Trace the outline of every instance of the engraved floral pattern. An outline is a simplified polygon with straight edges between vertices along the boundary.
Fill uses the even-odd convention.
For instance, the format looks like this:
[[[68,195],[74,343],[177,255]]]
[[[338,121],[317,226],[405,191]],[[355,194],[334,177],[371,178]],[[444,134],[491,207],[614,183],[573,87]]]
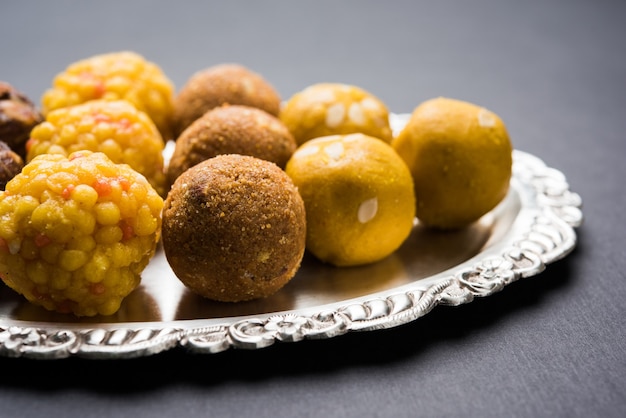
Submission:
[[[273,316],[268,319],[263,328],[268,332],[273,333],[278,340],[283,341],[298,341],[303,339],[307,328],[305,326],[310,320],[304,317],[292,314],[288,314],[286,315]]]
[[[70,331],[64,330],[57,330],[49,331],[32,327],[24,327],[13,326],[6,328],[0,328],[0,353],[10,357],[18,357],[24,352],[29,353],[31,358],[43,358],[60,356],[61,357],[67,356],[76,341],[76,335]]]
[[[473,269],[463,272],[459,276],[460,283],[466,287],[474,294],[478,296],[482,296],[491,294],[500,290],[507,284],[511,282],[515,279],[516,275],[511,262],[501,257],[490,257],[475,265]]]

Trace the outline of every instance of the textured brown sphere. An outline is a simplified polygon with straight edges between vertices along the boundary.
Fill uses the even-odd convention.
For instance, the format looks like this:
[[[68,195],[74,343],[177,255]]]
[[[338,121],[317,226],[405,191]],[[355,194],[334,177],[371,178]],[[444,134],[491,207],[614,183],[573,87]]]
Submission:
[[[34,104],[26,95],[14,88],[11,84],[0,81],[0,141],[6,143],[10,149],[19,155],[24,160],[26,155],[25,145],[29,137],[32,128],[43,121],[43,117],[37,109]]]
[[[281,98],[272,85],[259,74],[239,64],[220,64],[200,71],[191,76],[175,98],[174,103],[174,117],[176,128],[176,136],[180,135],[190,124],[209,110],[224,104],[243,105],[259,108],[277,117],[280,110]]]
[[[191,167],[207,159],[224,154],[238,154],[252,156],[273,162],[283,169],[296,148],[295,140],[285,125],[276,117],[260,109],[238,105],[232,106],[224,105],[209,111],[187,128],[176,141],[175,148],[168,167],[168,179],[171,185],[179,175]]]
[[[0,140],[0,190],[5,190],[6,184],[23,169],[24,163],[23,159],[16,153],[4,142]]]
[[[226,302],[251,300],[272,295],[289,282],[298,270],[304,253],[306,236],[306,221],[304,204],[295,186],[283,170],[273,163],[254,157],[232,154],[222,155],[206,160],[183,173],[174,183],[166,200],[163,213],[162,241],[167,260],[177,277],[192,291],[209,299]]]

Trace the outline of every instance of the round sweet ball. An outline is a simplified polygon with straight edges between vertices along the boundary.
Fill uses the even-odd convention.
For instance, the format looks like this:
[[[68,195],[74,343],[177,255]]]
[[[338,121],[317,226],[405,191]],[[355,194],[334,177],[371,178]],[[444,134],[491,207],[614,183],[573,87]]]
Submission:
[[[139,110],[144,112],[150,117],[166,140],[172,137],[172,121],[174,90],[174,85],[158,65],[147,60],[143,56],[131,51],[121,51],[92,56],[75,62],[71,64],[54,78],[53,85],[44,94],[42,98],[42,112],[45,116],[53,110],[98,99],[111,100],[127,100]]]
[[[187,128],[176,141],[174,151],[170,160],[167,172],[170,184],[187,169],[207,159],[224,154],[238,154],[252,156],[273,162],[283,169],[286,163],[296,149],[296,143],[290,132],[278,118],[260,109],[238,105],[231,106],[223,105],[209,111]]]
[[[93,100],[80,104],[57,109],[48,113],[45,120],[31,131],[31,137],[27,143],[27,162],[40,155],[49,154],[59,154],[67,156],[74,152],[84,150],[105,153],[113,162],[127,164],[145,177],[161,195],[165,196],[167,189],[163,152],[165,144],[156,126],[146,113],[142,112],[126,100],[102,100]]]
[[[30,133],[33,127],[42,122],[43,118],[33,102],[23,93],[8,83],[0,81],[0,141],[4,142],[9,148],[23,159],[26,157],[25,145],[29,138]]]
[[[320,260],[339,267],[361,265],[376,262],[388,256],[401,246],[411,233],[415,214],[415,202],[412,178],[407,166],[390,145],[376,138],[360,134],[351,134],[322,137],[310,140],[298,148],[286,166],[286,172],[297,186],[305,204],[307,220],[307,249]]]
[[[261,75],[242,65],[231,63],[225,63],[206,68],[193,74],[182,87],[176,96],[174,102],[174,119],[176,127],[176,136],[180,135],[189,125],[209,110],[224,104],[237,105],[244,105],[259,108],[273,115],[278,116],[281,102],[281,97],[272,85]]]
[[[113,315],[119,310],[122,302],[140,284],[142,272],[155,253],[160,234],[163,200],[143,176],[125,164],[114,164],[105,154],[88,151],[78,151],[66,157],[58,154],[46,154],[37,157],[27,164],[22,171],[7,183],[6,190],[0,193],[0,277],[5,284],[32,303],[48,310],[80,316]]]
[[[0,141],[0,190],[5,190],[7,182],[20,173],[24,165],[23,159],[8,146],[4,141]]]
[[[509,189],[512,172],[512,144],[505,125],[499,116],[486,108],[469,102],[443,97],[426,100],[415,108],[407,124],[394,140],[392,146],[408,165],[414,179],[418,219],[427,226],[442,229],[455,229],[464,227],[474,222],[491,210],[505,197]]]
[[[389,111],[383,102],[368,91],[356,86],[338,83],[318,83],[310,86],[292,96],[281,109],[280,118],[292,133],[299,145],[313,138],[329,135],[359,133],[378,138],[390,144],[392,138],[392,133],[389,122]]]
[[[162,242],[166,257],[175,275],[193,292],[208,299],[225,302],[246,301],[270,296],[287,284],[299,269],[305,249],[306,223],[304,204],[291,179],[274,163],[251,156],[228,154],[206,160],[185,171],[174,183],[165,202],[163,213]]]

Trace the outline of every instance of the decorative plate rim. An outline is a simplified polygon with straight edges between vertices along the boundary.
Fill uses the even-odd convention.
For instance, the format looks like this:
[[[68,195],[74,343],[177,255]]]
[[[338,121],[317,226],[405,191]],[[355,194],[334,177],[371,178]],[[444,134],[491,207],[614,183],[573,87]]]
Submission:
[[[526,152],[513,150],[513,181],[523,195],[522,207],[505,239],[459,265],[425,279],[417,280],[402,286],[357,298],[304,309],[249,316],[157,322],[132,322],[117,324],[81,324],[47,323],[0,319],[0,355],[7,357],[24,357],[38,359],[59,359],[73,356],[97,359],[131,358],[151,355],[176,347],[182,347],[190,352],[204,354],[217,353],[231,348],[258,349],[280,342],[296,342],[305,339],[326,339],[357,331],[371,331],[398,326],[418,319],[439,305],[459,305],[471,302],[477,297],[491,296],[518,279],[537,275],[551,263],[568,255],[575,247],[577,240],[575,229],[583,223],[582,201],[579,195],[571,191],[563,173],[546,165],[542,160]],[[396,133],[406,122],[409,114],[391,114],[389,119]]]

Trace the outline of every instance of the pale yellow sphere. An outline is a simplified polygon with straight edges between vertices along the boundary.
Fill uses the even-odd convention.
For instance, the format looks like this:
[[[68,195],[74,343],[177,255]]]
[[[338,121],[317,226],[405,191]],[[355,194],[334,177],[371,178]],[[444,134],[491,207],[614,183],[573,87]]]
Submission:
[[[498,115],[484,108],[468,102],[446,98],[435,98],[422,103],[413,112],[407,124],[391,144],[407,164],[413,176],[417,206],[416,211],[417,218],[426,225],[443,229],[450,229],[464,227],[477,220],[495,207],[507,195],[512,171],[512,145],[505,125]]]
[[[338,83],[318,83],[310,86],[292,96],[281,109],[280,118],[292,133],[299,145],[309,140],[317,137],[340,134],[360,133],[378,138],[388,143],[392,141],[392,133],[389,123],[389,113],[387,108],[381,100],[363,89],[356,86]]]
[[[376,138],[361,134],[351,134],[322,137],[308,141],[298,148],[286,166],[286,171],[298,188],[305,204],[307,224],[307,249],[320,260],[338,266],[362,265],[381,260],[395,251],[408,237],[412,229],[415,215],[415,202],[411,174],[403,161],[388,144]]]

